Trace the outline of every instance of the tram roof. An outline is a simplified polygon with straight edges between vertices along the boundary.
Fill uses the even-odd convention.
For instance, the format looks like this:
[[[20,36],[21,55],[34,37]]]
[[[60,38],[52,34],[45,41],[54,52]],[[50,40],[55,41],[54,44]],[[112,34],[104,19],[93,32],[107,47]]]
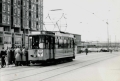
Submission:
[[[74,38],[74,35],[70,33],[66,32],[58,31],[40,31],[42,32],[38,31],[40,32],[34,32],[28,36],[42,35],[57,36],[67,37]]]

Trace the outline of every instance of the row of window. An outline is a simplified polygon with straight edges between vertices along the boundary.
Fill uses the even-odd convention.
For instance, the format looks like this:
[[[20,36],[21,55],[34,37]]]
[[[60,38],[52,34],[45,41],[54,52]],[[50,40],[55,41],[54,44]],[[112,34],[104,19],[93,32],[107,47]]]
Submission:
[[[55,47],[58,48],[73,48],[74,44],[74,40],[66,40],[58,39],[55,44]]]
[[[74,46],[74,40],[73,39],[69,40],[65,40],[59,39],[56,41],[55,41],[54,37],[46,36],[39,36],[41,37],[37,36],[33,36],[31,42],[32,47],[33,49],[37,49],[42,48],[38,45],[41,45],[41,42],[43,46],[42,47],[46,49],[53,49],[55,45],[56,50],[57,49],[66,48],[73,48]],[[30,47],[31,47],[31,46],[30,45]]]
[[[39,12],[28,11],[24,9],[23,10],[22,17],[25,18],[29,19],[30,18],[35,20],[36,18],[40,18],[41,14],[40,16]]]

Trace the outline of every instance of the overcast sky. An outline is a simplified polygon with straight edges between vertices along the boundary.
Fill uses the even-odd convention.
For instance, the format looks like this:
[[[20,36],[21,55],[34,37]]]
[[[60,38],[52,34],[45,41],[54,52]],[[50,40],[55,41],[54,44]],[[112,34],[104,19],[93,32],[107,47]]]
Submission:
[[[52,24],[58,21],[58,26],[61,27],[61,31],[64,31],[72,33],[79,34],[82,36],[82,41],[107,41],[108,34],[107,33],[107,25],[106,23],[108,19],[108,22],[109,38],[111,42],[119,41],[120,43],[120,0],[43,0],[44,5],[43,10],[44,8],[44,18],[45,26],[47,30],[58,30],[58,29],[57,25],[54,25]],[[53,10],[55,9],[61,9],[63,10],[51,11],[49,10]],[[49,12],[50,17],[49,19],[48,14]],[[67,25],[67,30],[66,27],[66,23]],[[62,16],[63,14],[64,12],[64,16]],[[50,19],[51,17],[51,21]],[[51,26],[50,24],[51,22]]]

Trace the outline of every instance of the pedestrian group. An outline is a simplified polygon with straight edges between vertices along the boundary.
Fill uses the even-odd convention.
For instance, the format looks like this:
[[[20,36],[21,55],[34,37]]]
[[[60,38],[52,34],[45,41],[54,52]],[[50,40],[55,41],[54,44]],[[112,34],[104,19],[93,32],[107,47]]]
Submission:
[[[0,52],[1,64],[1,68],[5,67],[6,66],[10,67],[9,66],[9,65],[14,64],[15,64],[15,66],[27,65],[28,63],[28,52],[27,47],[26,49],[23,45],[22,49],[20,46],[18,46],[14,48],[12,46],[11,48],[9,47],[5,50],[3,46],[2,49]]]

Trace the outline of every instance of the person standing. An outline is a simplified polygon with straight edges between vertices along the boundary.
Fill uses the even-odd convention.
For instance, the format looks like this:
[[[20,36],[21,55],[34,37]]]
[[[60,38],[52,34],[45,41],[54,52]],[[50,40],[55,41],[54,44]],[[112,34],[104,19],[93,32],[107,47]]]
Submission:
[[[7,66],[8,65],[12,64],[11,56],[11,52],[9,51],[11,51],[10,47],[8,47],[7,54],[7,60],[6,58],[7,62]]]
[[[21,65],[22,58],[21,55],[22,53],[19,47],[17,47],[17,49],[15,51],[15,64],[16,66]]]
[[[28,48],[26,48],[26,64],[27,66],[31,63],[28,61]]]
[[[10,52],[11,56],[11,60],[12,64],[15,63],[14,58],[15,60],[14,55],[14,48],[12,46]]]
[[[86,55],[88,54],[88,48],[85,49]]]
[[[22,52],[22,64],[25,65],[26,65],[26,51],[25,47],[23,47]]]
[[[1,67],[2,69],[4,65],[6,65],[5,59],[6,53],[4,49],[4,47],[2,47],[2,49],[0,53],[1,61]]]

